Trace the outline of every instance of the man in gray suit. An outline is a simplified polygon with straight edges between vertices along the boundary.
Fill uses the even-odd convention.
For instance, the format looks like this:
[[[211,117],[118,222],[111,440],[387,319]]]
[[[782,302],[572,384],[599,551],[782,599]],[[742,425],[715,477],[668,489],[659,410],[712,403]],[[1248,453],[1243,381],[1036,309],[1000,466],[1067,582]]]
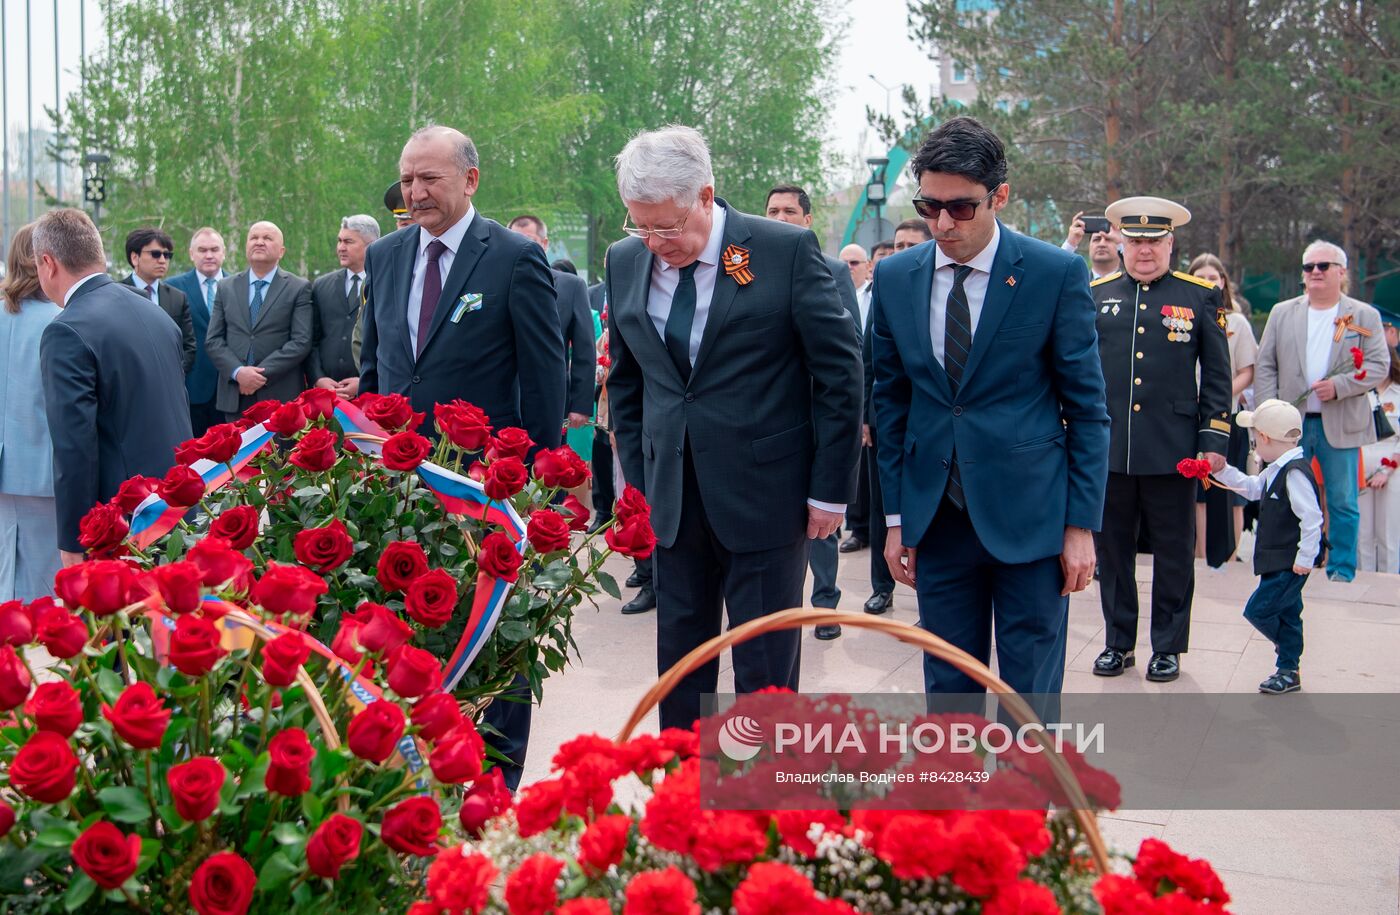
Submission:
[[[310,283],[279,268],[279,263],[286,251],[281,230],[268,220],[254,223],[248,231],[245,253],[249,268],[219,283],[205,345],[219,376],[216,405],[232,422],[255,402],[271,399],[290,400],[304,389],[303,363],[311,347],[313,322]]]
[[[127,261],[133,272],[121,282],[131,286],[161,307],[180,328],[182,339],[182,367],[187,373],[194,363],[196,355],[196,341],[191,311],[186,295],[182,291],[163,281],[168,271],[173,253],[173,239],[161,229],[149,227],[134,230],[127,236],[125,246]]]
[[[367,246],[380,236],[379,224],[370,215],[358,214],[342,218],[336,249],[341,268],[318,278],[312,284],[311,295],[313,322],[312,348],[306,360],[305,371],[309,384],[334,391],[346,398],[356,397],[359,385],[359,354],[353,338],[364,300],[366,281],[364,266]]]
[[[611,246],[606,276],[611,342],[610,404],[624,476],[647,494],[658,547],[654,553],[659,667],[663,671],[722,628],[724,609],[732,626],[801,604],[809,541],[831,536],[855,493],[861,410],[861,353],[858,334],[812,232],[739,212],[716,196],[708,146],[697,130],[669,127],[634,137],[617,157],[617,178],[630,237]],[[734,689],[743,694],[770,686],[798,688],[800,644],[796,631],[770,633],[733,649]],[[701,694],[716,692],[719,664],[711,662],[685,678],[661,705],[662,727],[689,727],[700,713]]]
[[[1257,403],[1273,397],[1300,405],[1304,415],[1302,444],[1306,458],[1317,458],[1324,480],[1328,541],[1327,574],[1334,581],[1351,581],[1355,576],[1359,517],[1358,502],[1358,464],[1360,447],[1376,440],[1368,392],[1387,377],[1389,358],[1379,312],[1372,306],[1345,294],[1348,285],[1346,252],[1331,242],[1317,241],[1308,246],[1302,257],[1304,295],[1274,305],[1270,311],[1257,355],[1254,388]],[[1348,350],[1358,347],[1364,353],[1361,368],[1355,368]]]
[[[63,208],[48,212],[35,223],[33,243],[41,286],[49,299],[65,308],[44,330],[39,347],[49,431],[52,439],[59,549],[65,566],[83,561],[79,532],[81,520],[96,503],[112,498],[125,480],[134,475],[163,476],[174,462],[174,448],[192,435],[181,365],[181,332],[174,322],[146,297],[109,280],[101,240],[89,217],[79,209]]]

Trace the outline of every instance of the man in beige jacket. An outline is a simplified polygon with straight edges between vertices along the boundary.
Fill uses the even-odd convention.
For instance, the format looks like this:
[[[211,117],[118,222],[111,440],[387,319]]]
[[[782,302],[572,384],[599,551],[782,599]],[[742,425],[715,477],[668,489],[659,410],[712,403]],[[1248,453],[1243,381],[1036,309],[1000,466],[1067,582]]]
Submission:
[[[1257,403],[1273,397],[1296,404],[1304,414],[1302,445],[1307,458],[1316,458],[1323,473],[1330,548],[1327,564],[1329,580],[1352,581],[1356,567],[1358,520],[1358,463],[1360,447],[1376,440],[1368,391],[1375,387],[1388,373],[1389,357],[1378,310],[1344,294],[1347,287],[1347,255],[1338,245],[1318,240],[1307,247],[1302,258],[1303,295],[1274,305],[1269,314],[1256,362],[1254,386]],[[1352,348],[1362,350],[1361,367],[1354,365]]]

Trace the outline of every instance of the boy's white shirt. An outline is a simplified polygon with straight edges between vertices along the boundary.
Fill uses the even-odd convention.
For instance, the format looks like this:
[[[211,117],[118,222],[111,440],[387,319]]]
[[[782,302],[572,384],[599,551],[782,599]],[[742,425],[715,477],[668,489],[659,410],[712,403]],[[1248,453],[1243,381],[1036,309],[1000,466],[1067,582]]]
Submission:
[[[1312,568],[1320,549],[1323,515],[1313,487],[1305,480],[1299,485],[1288,485],[1287,492],[1291,510],[1300,522],[1301,535],[1294,566]],[[1302,446],[1295,446],[1281,455],[1256,475],[1248,475],[1229,465],[1214,474],[1217,480],[1237,490],[1250,501],[1259,501],[1273,483],[1280,469],[1296,458],[1303,456]],[[1296,469],[1292,473],[1306,476],[1304,471]]]

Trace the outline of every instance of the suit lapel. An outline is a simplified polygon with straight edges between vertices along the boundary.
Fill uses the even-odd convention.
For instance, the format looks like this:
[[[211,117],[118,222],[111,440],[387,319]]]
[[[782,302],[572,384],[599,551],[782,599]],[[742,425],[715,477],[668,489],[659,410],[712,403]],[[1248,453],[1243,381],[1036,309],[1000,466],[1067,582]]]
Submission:
[[[1336,335],[1337,326],[1330,329],[1333,337],[1330,347],[1328,369],[1340,363],[1344,347],[1348,349],[1352,345],[1345,340],[1345,333],[1340,340]],[[1338,303],[1337,320],[1344,320],[1350,317],[1354,317],[1356,313],[1355,304],[1344,294]]]
[[[485,218],[477,212],[454,255],[452,266],[443,281],[441,294],[432,318],[427,340],[420,342],[419,352],[425,352],[428,345],[446,321],[473,270],[487,249],[490,228]]]
[[[1303,389],[1308,389],[1307,375],[1308,319],[1309,306],[1305,296],[1294,300],[1293,312],[1291,319],[1293,323],[1291,335],[1296,347],[1296,364],[1299,368],[1298,373]]]
[[[1000,226],[1000,238],[991,269],[988,285],[974,336],[972,350],[965,368],[961,387],[965,388],[983,357],[990,347],[998,328],[1009,309],[1016,295],[1016,289],[1022,278],[1020,246],[1013,233],[1004,226]]]
[[[705,327],[691,374],[692,379],[697,376],[725,322],[740,287],[739,283],[725,272],[723,262],[717,265],[717,273]],[[726,223],[721,245],[721,254],[732,244],[743,246],[752,237],[747,222],[747,216],[726,205]],[[724,201],[716,197],[716,205],[724,205]]]
[[[621,290],[617,300],[607,307],[619,309],[617,316],[618,320],[629,314],[642,328],[640,339],[633,342],[633,349],[643,345],[650,350],[652,359],[664,365],[666,371],[672,373],[679,383],[680,375],[647,309],[649,300],[651,275],[654,263],[654,255],[642,244],[633,262],[634,270],[627,289]]]
[[[277,303],[285,291],[288,284],[285,271],[279,268],[270,284],[264,292],[264,298],[256,320],[252,323],[253,330],[262,322]]]
[[[253,327],[250,308],[249,297],[251,274],[249,270],[244,270],[235,276],[232,284],[236,298],[235,309],[232,313],[240,315],[249,334],[251,335]],[[226,306],[226,314],[229,312]]]
[[[915,322],[913,330],[925,365],[947,394],[951,394],[951,388],[945,371],[934,355],[930,327],[933,280],[936,264],[936,246],[929,242],[915,262],[909,281],[914,301],[913,317]]]
[[[394,290],[396,303],[401,303],[403,310],[396,304],[393,310],[394,322],[397,326],[396,332],[402,342],[405,353],[412,364],[417,362],[407,324],[407,309],[412,283],[413,272],[418,252],[420,237],[422,230],[415,225],[413,230],[405,232],[399,240],[397,249],[391,259],[394,272],[390,279],[390,286]]]

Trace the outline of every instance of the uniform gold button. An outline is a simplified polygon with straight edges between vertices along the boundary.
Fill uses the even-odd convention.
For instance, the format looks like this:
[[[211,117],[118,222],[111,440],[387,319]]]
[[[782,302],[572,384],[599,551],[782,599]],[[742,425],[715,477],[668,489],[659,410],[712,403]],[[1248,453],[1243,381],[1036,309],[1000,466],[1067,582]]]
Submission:
[[[1146,304],[1140,304],[1140,310],[1141,310],[1145,311],[1147,308]]]
[[[1137,352],[1136,354],[1136,358],[1139,359],[1143,359],[1145,355],[1141,352]]]
[[[1134,379],[1134,384],[1137,385],[1141,385],[1142,381],[1139,377]]]
[[[1134,412],[1138,412],[1142,409],[1140,404],[1134,404],[1133,406],[1133,410]]]
[[[1150,287],[1146,284],[1141,284],[1140,288],[1144,291],[1147,291]]]
[[[1145,327],[1139,327],[1136,331],[1140,334],[1144,334],[1145,332]]]

